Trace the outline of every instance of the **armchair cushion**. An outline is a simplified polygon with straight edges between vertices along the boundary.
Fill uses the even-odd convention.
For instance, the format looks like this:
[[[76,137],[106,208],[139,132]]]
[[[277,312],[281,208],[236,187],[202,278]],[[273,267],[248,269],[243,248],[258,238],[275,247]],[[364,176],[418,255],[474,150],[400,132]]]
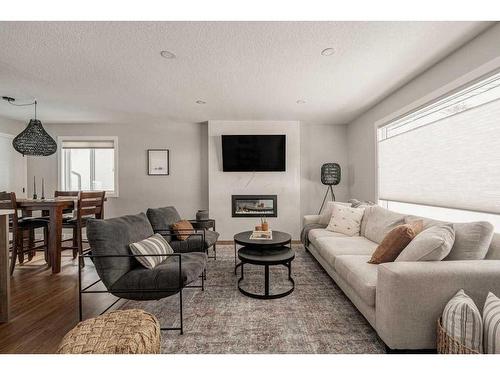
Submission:
[[[183,240],[171,239],[169,242],[170,245],[174,251],[174,252],[179,253],[202,252],[205,250],[203,242],[203,238],[200,234],[190,236],[187,240],[181,241]]]
[[[140,241],[153,235],[153,229],[144,212],[136,215],[130,215],[103,220],[97,219],[89,219],[87,225],[87,235],[93,255],[131,255],[129,244]],[[139,266],[137,260],[131,257],[99,257],[93,259],[98,274],[105,286],[109,289],[115,282],[132,269]]]
[[[133,269],[128,272],[115,282],[109,290],[115,296],[133,300],[151,300],[160,299],[178,293],[181,288],[197,280],[202,274],[206,267],[207,257],[205,253],[195,252],[181,255],[181,273],[182,285],[179,285],[179,257],[173,255],[153,269],[148,269],[141,267]],[[116,292],[113,290],[131,290],[127,292]],[[146,292],[143,290],[159,290],[154,292]]]
[[[149,208],[146,213],[147,217],[150,222],[153,229],[156,232],[163,230],[170,230],[172,225],[181,220],[181,218],[175,207],[171,206],[166,207],[158,208]],[[169,241],[172,237],[168,235],[164,237]]]

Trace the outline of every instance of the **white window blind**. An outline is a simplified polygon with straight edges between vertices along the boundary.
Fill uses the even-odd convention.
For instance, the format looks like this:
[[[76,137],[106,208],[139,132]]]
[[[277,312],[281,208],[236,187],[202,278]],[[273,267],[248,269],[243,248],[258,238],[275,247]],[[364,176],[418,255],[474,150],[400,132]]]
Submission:
[[[500,74],[495,74],[388,124],[378,129],[378,155],[379,199],[383,200],[500,214]]]

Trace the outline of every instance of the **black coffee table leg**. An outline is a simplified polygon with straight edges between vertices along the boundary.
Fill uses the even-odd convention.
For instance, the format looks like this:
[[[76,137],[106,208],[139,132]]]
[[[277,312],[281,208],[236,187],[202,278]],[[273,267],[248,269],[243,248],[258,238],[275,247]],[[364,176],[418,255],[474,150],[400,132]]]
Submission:
[[[269,296],[269,266],[267,265],[265,265],[265,296]]]

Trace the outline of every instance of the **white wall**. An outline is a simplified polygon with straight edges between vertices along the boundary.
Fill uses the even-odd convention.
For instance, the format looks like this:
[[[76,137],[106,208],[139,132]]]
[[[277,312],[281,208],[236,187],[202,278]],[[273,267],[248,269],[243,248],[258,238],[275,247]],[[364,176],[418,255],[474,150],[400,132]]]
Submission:
[[[98,124],[44,125],[47,131],[55,138],[61,135],[118,136],[119,152],[119,198],[109,198],[106,204],[106,218],[144,211],[149,207],[175,205],[183,218],[194,218],[197,209],[208,208],[206,155],[207,133],[207,125],[191,123],[163,123],[159,124]],[[34,175],[39,179],[44,176],[46,183],[46,192],[52,192],[57,189],[58,178],[57,163],[57,154],[47,157],[30,157],[28,165],[28,181],[32,181]],[[147,149],[166,148],[170,150],[170,176],[147,176]]]
[[[26,124],[22,122],[0,117],[0,191],[11,191],[15,192],[17,197],[26,197],[25,189],[27,184],[27,157],[25,157],[14,149],[12,145],[13,138],[25,128]]]
[[[231,195],[262,194],[267,195],[276,194],[278,198],[278,218],[267,218],[272,229],[284,231],[290,233],[293,239],[299,239],[301,221],[300,188],[301,179],[300,170],[300,124],[296,121],[209,121],[208,128],[208,158],[209,204],[210,216],[216,220],[217,231],[221,233],[221,240],[231,240],[234,234],[243,231],[252,229],[259,222],[259,218],[233,218],[231,214]],[[221,134],[286,134],[286,172],[222,172]]]
[[[500,23],[493,26],[465,45],[380,102],[348,125],[347,135],[348,139],[349,175],[349,189],[351,196],[360,199],[376,200],[375,139],[374,123],[385,117],[410,105],[414,102],[428,95],[437,89],[450,90],[459,84],[457,78],[461,81],[466,77],[475,78],[475,69],[485,70],[484,63],[493,70],[495,66],[500,66],[495,59],[499,58],[500,54],[499,44],[500,36]]]
[[[0,133],[10,134],[12,135],[16,135],[22,131],[25,127],[27,123],[26,124],[20,121],[14,120],[8,118],[2,117],[0,117]]]
[[[326,186],[321,183],[320,176],[320,172],[322,164],[330,162],[337,162],[341,167],[341,183],[333,188],[337,201],[345,201],[349,199],[348,184],[347,135],[347,125],[332,125],[301,123],[300,131],[301,145],[301,216],[308,214],[316,214],[320,207],[326,191]],[[328,200],[331,200],[330,195],[328,195]]]

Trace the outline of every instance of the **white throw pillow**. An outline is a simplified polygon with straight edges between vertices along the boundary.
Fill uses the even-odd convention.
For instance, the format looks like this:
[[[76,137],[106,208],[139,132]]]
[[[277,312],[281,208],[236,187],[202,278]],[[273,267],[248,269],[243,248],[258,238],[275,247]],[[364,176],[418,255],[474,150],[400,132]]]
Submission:
[[[484,305],[483,312],[484,336],[484,354],[500,354],[500,299],[493,294],[494,293],[489,292]]]
[[[333,206],[333,210],[331,218],[326,230],[341,233],[350,236],[359,236],[360,230],[361,221],[363,217],[364,208],[355,208],[335,203]]]
[[[442,316],[442,325],[447,334],[452,337],[460,343],[470,349],[480,352],[482,352],[483,328],[482,317],[477,307],[472,299],[461,289],[456,294],[447,304],[444,309]]]
[[[334,204],[345,205],[343,206],[349,207],[352,205],[349,203],[344,202],[328,201],[325,206],[324,210],[323,211],[320,215],[319,224],[326,225],[328,225],[332,216],[333,208]]]
[[[158,234],[154,234],[154,235],[148,238],[138,242],[132,243],[129,246],[132,254],[137,255],[145,255],[166,254],[170,254],[174,253],[174,252],[169,243],[164,239],[162,235]],[[159,255],[155,256],[140,256],[135,258],[144,266],[149,269],[152,269],[156,266],[164,261],[168,258],[166,255]]]
[[[451,224],[444,224],[427,228],[416,236],[403,250],[395,260],[396,262],[403,261],[439,261],[445,258],[451,250],[455,239],[455,233]]]

